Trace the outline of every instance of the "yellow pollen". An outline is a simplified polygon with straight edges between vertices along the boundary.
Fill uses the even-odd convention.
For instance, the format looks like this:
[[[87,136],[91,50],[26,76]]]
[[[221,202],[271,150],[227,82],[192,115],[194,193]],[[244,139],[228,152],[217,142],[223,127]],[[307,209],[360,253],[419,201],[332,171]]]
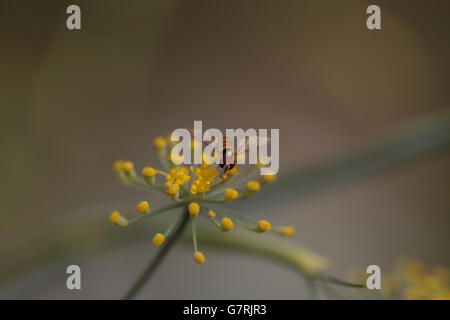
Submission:
[[[236,200],[234,199],[238,198],[239,194],[236,190],[231,188],[227,188],[225,191],[225,198],[228,200]]]
[[[257,181],[252,180],[247,182],[247,186],[248,190],[253,191],[251,192],[255,192],[261,189],[259,188],[261,187],[259,182]]]
[[[141,213],[143,214],[147,212],[149,208],[149,203],[146,201],[141,201],[136,207],[137,212]]]
[[[260,220],[258,223],[258,228],[261,232],[265,232],[270,230],[271,228],[271,223],[266,220]]]
[[[165,238],[165,237],[162,233],[158,233],[153,237],[152,241],[155,246],[159,246],[164,242]]]
[[[167,144],[167,142],[165,138],[159,136],[154,139],[153,143],[155,147],[161,149],[159,148],[164,148]]]
[[[134,166],[133,162],[129,161],[124,161],[126,162],[122,162],[122,170],[124,170],[126,172],[131,172],[129,171],[133,170]]]
[[[282,234],[285,236],[290,237],[294,235],[295,231],[294,227],[290,226],[288,226],[283,229]]]
[[[198,204],[198,203],[195,202],[191,202],[188,206],[188,210],[192,217],[193,216],[197,216],[200,210],[200,208]]]
[[[155,176],[157,172],[154,168],[150,167],[144,167],[142,170],[142,174],[146,177],[151,177]]]
[[[234,225],[231,219],[226,217],[224,218],[223,218],[221,222],[222,222],[222,226],[225,231],[229,231],[229,230],[233,229]]]
[[[109,220],[112,224],[116,224],[120,216],[119,212],[118,211],[114,211],[110,213]]]
[[[212,218],[216,217],[216,213],[214,211],[210,210],[208,213],[208,217]]]
[[[197,264],[204,264],[205,260],[205,258],[203,254],[204,253],[199,252],[195,252],[193,256],[193,257]]]

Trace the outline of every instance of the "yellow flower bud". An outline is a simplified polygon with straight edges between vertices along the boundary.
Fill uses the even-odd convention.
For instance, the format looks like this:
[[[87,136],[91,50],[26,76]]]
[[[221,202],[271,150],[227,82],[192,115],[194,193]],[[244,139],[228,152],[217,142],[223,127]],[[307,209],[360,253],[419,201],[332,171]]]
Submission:
[[[230,230],[233,229],[234,225],[231,219],[226,217],[224,218],[223,218],[221,222],[222,224],[222,230],[225,231],[225,232]]]
[[[167,192],[169,195],[173,195],[178,193],[180,188],[181,187],[177,184],[170,184],[167,190]]]
[[[198,189],[196,185],[195,184],[191,184],[190,191],[192,194],[196,194],[198,191]]]
[[[188,206],[188,210],[191,215],[191,217],[196,218],[200,210],[200,206],[195,202],[191,202]]]
[[[214,211],[210,210],[208,213],[208,217],[211,218],[212,218],[216,217],[216,213]]]
[[[133,162],[129,161],[124,161],[126,162],[122,162],[122,170],[126,172],[131,172],[133,170],[134,166]]]
[[[230,201],[235,199],[238,198],[239,194],[236,190],[231,188],[227,188],[225,191],[225,199]]]
[[[195,252],[193,256],[193,257],[197,264],[204,264],[205,260],[205,259],[204,255],[200,252]]]
[[[153,142],[155,147],[159,149],[166,147],[167,143],[166,139],[163,137],[159,137],[161,136],[157,137],[156,137]]]
[[[154,168],[150,167],[144,167],[142,170],[142,174],[146,177],[151,177],[155,176],[157,172]]]
[[[148,212],[149,208],[149,203],[146,201],[141,201],[141,203],[140,201],[136,207],[137,212],[141,213],[143,214]]]
[[[129,222],[128,221],[126,218],[122,217],[118,211],[114,211],[110,213],[109,220],[111,223],[121,227],[125,227],[128,226]]]
[[[118,211],[114,211],[110,213],[109,220],[112,224],[116,224],[118,220],[120,215]]]
[[[247,182],[247,189],[252,192],[255,192],[261,189],[259,188],[261,187],[259,182],[257,181],[252,180]]]
[[[262,177],[262,181],[265,183],[269,183],[273,182],[276,178],[276,174],[270,174],[268,175],[263,175]]]
[[[295,230],[292,226],[288,226],[283,229],[282,234],[287,237],[290,237],[294,235],[295,231]]]
[[[122,170],[123,164],[124,161],[120,160],[116,160],[113,164],[112,167],[115,172],[118,172]]]
[[[271,223],[266,220],[260,220],[258,223],[256,232],[265,232],[270,230],[271,228]]]
[[[164,242],[165,238],[165,237],[162,233],[158,233],[153,237],[152,241],[155,246],[159,246]]]

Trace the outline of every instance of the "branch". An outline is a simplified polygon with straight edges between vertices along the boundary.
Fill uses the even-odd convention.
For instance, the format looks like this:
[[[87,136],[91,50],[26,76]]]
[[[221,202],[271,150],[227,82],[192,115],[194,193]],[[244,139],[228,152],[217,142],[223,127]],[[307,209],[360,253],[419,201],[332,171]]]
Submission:
[[[166,255],[172,247],[176,242],[183,232],[189,220],[189,214],[186,209],[171,237],[167,240],[165,244],[151,261],[144,271],[128,291],[122,299],[127,300],[133,299],[146,283],[155,271]]]

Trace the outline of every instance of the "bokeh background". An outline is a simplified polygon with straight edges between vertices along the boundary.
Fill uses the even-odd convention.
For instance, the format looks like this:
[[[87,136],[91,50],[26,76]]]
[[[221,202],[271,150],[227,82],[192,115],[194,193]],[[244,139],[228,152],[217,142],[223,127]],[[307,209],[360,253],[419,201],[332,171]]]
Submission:
[[[133,231],[113,230],[106,220],[110,210],[131,208],[144,197],[155,207],[168,201],[163,197],[125,188],[111,173],[110,164],[117,158],[133,159],[137,167],[157,164],[152,139],[180,127],[192,127],[193,120],[203,120],[205,128],[280,128],[280,179],[300,168],[309,168],[362,146],[409,122],[449,108],[450,5],[448,1],[365,1],[361,0],[281,1],[110,1],[0,1],[0,129],[1,133],[0,270],[0,297],[27,299],[119,299],[156,251],[149,240],[131,240]],[[409,253],[429,265],[449,265],[450,153],[448,148],[366,177],[315,192],[305,197],[278,202],[258,196],[235,209],[255,217],[265,217],[276,225],[292,224],[298,230],[293,240],[331,259],[331,273],[344,278],[352,267],[377,264],[387,273],[398,256]],[[138,298],[296,299],[309,297],[305,284],[299,276],[283,266],[249,256],[207,249],[207,264],[200,267],[193,263],[191,247],[179,245],[172,251]],[[65,267],[77,263],[82,268],[82,291],[67,291]],[[382,11],[382,31],[367,31],[365,10],[369,4],[378,4]],[[82,31],[69,31],[66,27],[66,7],[72,3],[82,7]],[[116,234],[105,243],[105,231]]]

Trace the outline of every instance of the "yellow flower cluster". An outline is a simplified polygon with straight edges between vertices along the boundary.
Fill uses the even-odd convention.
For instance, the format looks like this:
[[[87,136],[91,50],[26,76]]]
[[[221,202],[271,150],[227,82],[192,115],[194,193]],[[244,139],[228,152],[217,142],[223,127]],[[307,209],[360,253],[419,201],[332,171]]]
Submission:
[[[142,215],[128,220],[117,211],[111,213],[109,219],[111,223],[121,227],[125,227],[145,217],[150,217],[159,212],[174,208],[184,206],[190,217],[194,250],[193,257],[196,263],[201,264],[205,263],[205,256],[197,249],[196,220],[202,214],[208,219],[222,232],[228,232],[238,226],[252,232],[261,233],[271,231],[271,224],[266,219],[255,222],[236,213],[230,212],[232,219],[223,213],[224,208],[211,210],[209,206],[216,202],[225,202],[244,199],[249,197],[260,190],[262,185],[274,181],[276,176],[272,175],[261,176],[258,180],[245,180],[239,178],[237,166],[228,171],[223,171],[217,166],[206,161],[201,166],[186,168],[170,157],[172,145],[167,138],[157,137],[153,142],[158,156],[162,163],[163,167],[170,171],[165,172],[146,165],[141,171],[141,177],[136,174],[133,162],[121,160],[114,162],[113,169],[117,174],[120,180],[128,185],[164,192],[177,203],[162,208],[152,209],[147,201],[140,201],[136,206],[136,211]],[[165,232],[159,232],[154,235],[152,241],[155,246],[161,246],[179,221],[175,221]],[[289,236],[293,235],[294,231],[293,227],[284,227],[273,230],[280,235]],[[158,174],[166,177],[164,185],[156,183],[155,178]],[[191,181],[189,188],[185,189],[181,187]]]
[[[448,268],[441,266],[436,267],[432,269],[428,268],[422,263],[415,259],[411,258],[403,258],[397,263],[394,273],[384,276],[382,285],[382,289],[385,295],[392,298],[414,300],[420,299],[446,300],[450,300],[450,272]]]
[[[191,166],[191,170],[195,173],[197,177],[192,183],[190,189],[190,193],[195,194],[199,193],[203,194],[211,190],[211,186],[210,184],[214,181],[218,174],[217,170],[213,168],[208,164],[204,163],[199,167],[194,170]]]
[[[189,173],[188,169],[184,167],[180,168],[175,168],[170,170],[168,175],[166,177],[167,182],[171,184],[175,183],[179,185],[180,186],[184,184],[189,181],[191,177],[188,173]]]
[[[189,175],[189,171],[186,167],[182,167],[180,168],[174,168],[170,170],[166,177],[167,183],[166,181],[165,185],[167,188],[166,192],[168,196],[173,195],[174,195],[178,193],[180,189],[180,186],[186,183],[190,180],[191,176]]]

